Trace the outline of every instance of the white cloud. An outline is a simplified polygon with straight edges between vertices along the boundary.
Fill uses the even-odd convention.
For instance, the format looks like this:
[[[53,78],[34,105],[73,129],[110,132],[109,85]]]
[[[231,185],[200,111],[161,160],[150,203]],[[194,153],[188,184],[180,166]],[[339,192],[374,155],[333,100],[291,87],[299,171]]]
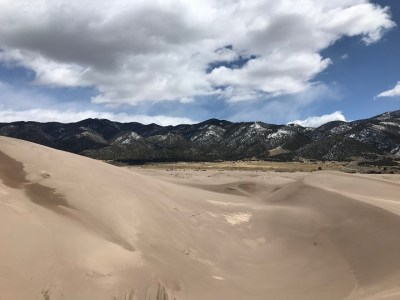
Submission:
[[[392,89],[385,91],[377,95],[377,97],[391,97],[400,96],[400,81],[398,81],[396,86]]]
[[[342,55],[341,58],[342,60],[346,60],[350,58],[350,56],[346,53]]]
[[[0,55],[0,61],[32,69],[36,74],[34,84],[68,87],[81,86],[95,86],[100,94],[92,99],[93,103],[108,104],[135,104],[146,101],[180,100],[184,102],[197,96],[215,95],[234,101],[257,98],[261,95],[275,96],[302,92],[308,88],[316,75],[328,67],[331,59],[322,57],[320,52],[344,36],[360,36],[367,45],[378,41],[384,32],[394,26],[388,10],[365,0],[281,0],[195,0],[191,1],[173,0],[147,0],[129,1],[83,0],[79,1],[59,0],[50,1],[2,0],[0,4]],[[252,55],[256,57],[238,68],[231,68],[226,63],[233,63]],[[216,61],[225,62],[210,73],[206,72],[209,64]]]
[[[308,118],[304,120],[297,120],[289,122],[288,124],[296,124],[300,125],[304,127],[318,127],[329,122],[334,121],[346,121],[345,117],[344,116],[340,111],[333,112],[335,113],[319,116],[313,116]]]
[[[164,126],[168,125],[189,124],[196,123],[192,120],[187,118],[174,117],[159,115],[155,116],[143,115],[132,115],[124,113],[101,112],[89,110],[83,111],[71,111],[73,110],[62,111],[50,109],[32,109],[28,110],[23,110],[19,111],[9,110],[0,110],[0,122],[28,121],[47,122],[59,122],[63,123],[76,122],[84,119],[91,118],[106,119],[121,122],[137,122],[145,124],[155,123]]]
[[[243,67],[239,69],[233,69],[221,67],[212,71],[209,77],[214,84],[218,86],[229,86],[232,94],[228,98],[232,101],[248,100],[254,98],[253,95],[260,91],[269,93],[273,95],[277,95],[302,92],[309,86],[308,81],[328,66],[330,62],[329,58],[322,60],[318,54],[304,53],[298,53],[286,56],[282,53],[277,52],[269,54],[266,58],[255,59],[250,61]]]

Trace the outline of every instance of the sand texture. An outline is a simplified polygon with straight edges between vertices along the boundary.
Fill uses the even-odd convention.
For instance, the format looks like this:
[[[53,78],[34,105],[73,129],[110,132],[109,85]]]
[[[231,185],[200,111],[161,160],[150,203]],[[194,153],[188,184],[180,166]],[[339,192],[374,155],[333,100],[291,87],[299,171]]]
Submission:
[[[332,172],[290,173],[222,171],[212,170],[203,172],[148,170],[123,168],[15,139],[0,137],[0,299],[81,300],[147,300],[248,299],[299,300],[323,299],[400,299],[400,175],[361,175]]]

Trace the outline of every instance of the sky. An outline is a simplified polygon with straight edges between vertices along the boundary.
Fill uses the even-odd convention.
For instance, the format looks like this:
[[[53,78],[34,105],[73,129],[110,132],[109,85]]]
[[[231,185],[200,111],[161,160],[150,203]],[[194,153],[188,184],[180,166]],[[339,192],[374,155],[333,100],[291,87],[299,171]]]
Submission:
[[[371,117],[381,113],[400,109],[400,0],[371,1],[363,0],[117,0],[0,0],[0,123],[21,120],[71,122],[89,118],[103,118],[123,122],[135,121],[147,124],[173,125],[199,122],[212,118],[234,121],[259,121],[278,124],[294,123],[315,127],[333,120],[348,121]]]

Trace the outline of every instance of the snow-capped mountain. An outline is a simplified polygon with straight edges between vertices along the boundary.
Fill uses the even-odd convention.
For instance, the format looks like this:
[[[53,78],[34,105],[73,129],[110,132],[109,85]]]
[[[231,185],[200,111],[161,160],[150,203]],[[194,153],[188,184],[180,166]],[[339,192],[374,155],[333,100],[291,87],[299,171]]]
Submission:
[[[145,125],[138,123],[120,123],[102,119],[88,119],[80,122],[67,124],[57,123],[17,122],[0,124],[0,135],[9,136],[100,159],[130,162],[163,161],[203,161],[249,159],[288,160],[303,158],[329,160],[351,160],[358,157],[385,156],[400,158],[400,110],[386,113],[367,119],[350,122],[336,121],[325,124],[317,128],[308,128],[293,124],[285,125],[276,125],[259,122],[244,122],[236,123],[222,120],[212,119],[194,125],[160,126],[155,124]]]

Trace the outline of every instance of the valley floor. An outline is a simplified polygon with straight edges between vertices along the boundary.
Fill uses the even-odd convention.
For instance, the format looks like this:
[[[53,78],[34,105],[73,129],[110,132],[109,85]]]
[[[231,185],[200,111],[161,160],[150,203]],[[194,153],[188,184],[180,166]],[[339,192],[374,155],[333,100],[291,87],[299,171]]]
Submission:
[[[327,171],[338,171],[346,173],[379,174],[400,174],[400,161],[394,161],[394,164],[399,164],[392,166],[360,165],[359,161],[351,161],[347,162],[337,161],[301,161],[285,162],[265,161],[257,160],[253,161],[249,160],[243,160],[241,161],[202,162],[150,163],[140,165],[124,166],[139,169],[176,170],[186,170],[203,171],[207,170],[234,171],[255,171],[292,172],[304,172]]]

